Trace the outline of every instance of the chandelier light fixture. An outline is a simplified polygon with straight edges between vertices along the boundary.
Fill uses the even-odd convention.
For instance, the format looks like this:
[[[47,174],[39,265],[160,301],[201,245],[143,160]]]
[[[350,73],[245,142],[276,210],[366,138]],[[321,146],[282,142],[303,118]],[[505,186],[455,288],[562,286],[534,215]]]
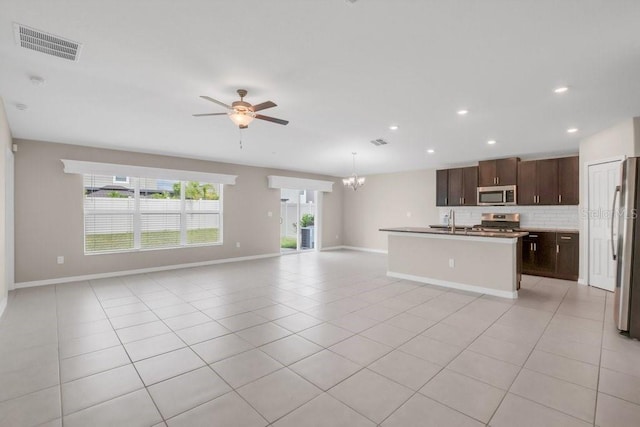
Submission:
[[[353,172],[351,176],[343,179],[343,183],[345,187],[353,189],[355,191],[360,187],[365,184],[365,177],[360,177],[356,174],[355,163],[355,157],[357,153],[353,152],[352,154],[353,158]]]

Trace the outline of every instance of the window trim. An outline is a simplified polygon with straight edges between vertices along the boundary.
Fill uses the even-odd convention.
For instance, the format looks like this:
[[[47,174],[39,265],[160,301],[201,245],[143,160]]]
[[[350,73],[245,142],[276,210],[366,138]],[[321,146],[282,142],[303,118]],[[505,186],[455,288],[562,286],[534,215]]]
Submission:
[[[65,173],[86,175],[90,174],[94,175],[139,177],[157,179],[163,179],[179,181],[195,181],[229,185],[235,185],[236,181],[237,175],[233,175],[187,170],[169,169],[139,166],[121,164],[105,163],[85,161],[65,159],[60,159],[63,164]]]

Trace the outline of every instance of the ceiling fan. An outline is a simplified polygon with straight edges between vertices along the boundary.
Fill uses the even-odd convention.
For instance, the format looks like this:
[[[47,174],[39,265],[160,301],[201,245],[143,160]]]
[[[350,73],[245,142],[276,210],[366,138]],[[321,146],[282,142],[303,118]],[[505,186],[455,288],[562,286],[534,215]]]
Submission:
[[[231,106],[222,102],[207,96],[199,96],[202,98],[217,104],[226,108],[229,112],[221,113],[214,113],[194,114],[193,117],[224,115],[228,115],[231,120],[241,129],[246,129],[253,119],[259,119],[283,125],[287,125],[289,121],[259,114],[255,114],[259,111],[278,106],[270,100],[259,104],[253,105],[243,100],[247,94],[247,90],[238,88],[237,92],[240,97],[240,101],[234,101]]]

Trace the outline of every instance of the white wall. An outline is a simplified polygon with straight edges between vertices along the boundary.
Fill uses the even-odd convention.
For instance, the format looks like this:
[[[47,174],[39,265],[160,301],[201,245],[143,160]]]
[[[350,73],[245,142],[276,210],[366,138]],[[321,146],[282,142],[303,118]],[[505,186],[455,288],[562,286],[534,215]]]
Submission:
[[[11,151],[12,141],[11,135],[2,98],[0,98],[0,177],[2,177],[2,182],[0,185],[0,230],[1,234],[0,239],[0,314],[1,316],[6,306],[9,288],[13,286],[13,224],[12,220],[13,216],[13,155]]]
[[[344,189],[344,211],[343,215],[344,245],[354,247],[380,251],[387,251],[387,233],[378,231],[380,228],[404,226],[426,226],[439,223],[438,210],[435,205],[436,177],[435,170],[422,170],[390,174],[368,175],[364,186],[355,191]]]
[[[594,162],[610,160],[624,156],[637,156],[640,151],[640,118],[625,120],[580,142],[579,152],[580,160],[580,199],[579,212],[584,212],[588,207],[587,165]],[[580,251],[579,260],[580,266],[579,283],[587,284],[589,267],[588,262],[588,215],[580,215]]]
[[[15,231],[16,235],[15,264],[16,286],[43,284],[90,275],[145,269],[151,269],[191,263],[201,263],[245,257],[276,255],[280,254],[280,190],[268,188],[268,175],[276,175],[334,181],[333,192],[324,194],[322,208],[322,235],[318,238],[327,246],[339,246],[343,242],[334,236],[342,236],[342,186],[339,178],[319,175],[182,158],[16,139],[18,150],[15,157]],[[64,174],[61,159],[70,159],[230,174],[238,176],[236,184],[224,187],[224,241],[223,245],[190,247],[85,256],[83,237],[83,180],[81,175]],[[56,264],[57,255],[66,257],[64,264]],[[46,215],[42,215],[41,206],[47,206]]]

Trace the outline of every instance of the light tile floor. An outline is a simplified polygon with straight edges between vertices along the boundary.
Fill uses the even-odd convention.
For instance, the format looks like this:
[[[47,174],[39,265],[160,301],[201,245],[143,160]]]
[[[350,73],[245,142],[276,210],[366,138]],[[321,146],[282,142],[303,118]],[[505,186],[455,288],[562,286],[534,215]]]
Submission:
[[[197,426],[452,426],[640,426],[640,342],[619,336],[612,321],[612,294],[566,281],[524,276],[519,300],[509,300],[434,287],[385,277],[386,256],[348,251],[288,255],[277,258],[18,290],[10,293],[8,308],[0,321],[0,426]]]

